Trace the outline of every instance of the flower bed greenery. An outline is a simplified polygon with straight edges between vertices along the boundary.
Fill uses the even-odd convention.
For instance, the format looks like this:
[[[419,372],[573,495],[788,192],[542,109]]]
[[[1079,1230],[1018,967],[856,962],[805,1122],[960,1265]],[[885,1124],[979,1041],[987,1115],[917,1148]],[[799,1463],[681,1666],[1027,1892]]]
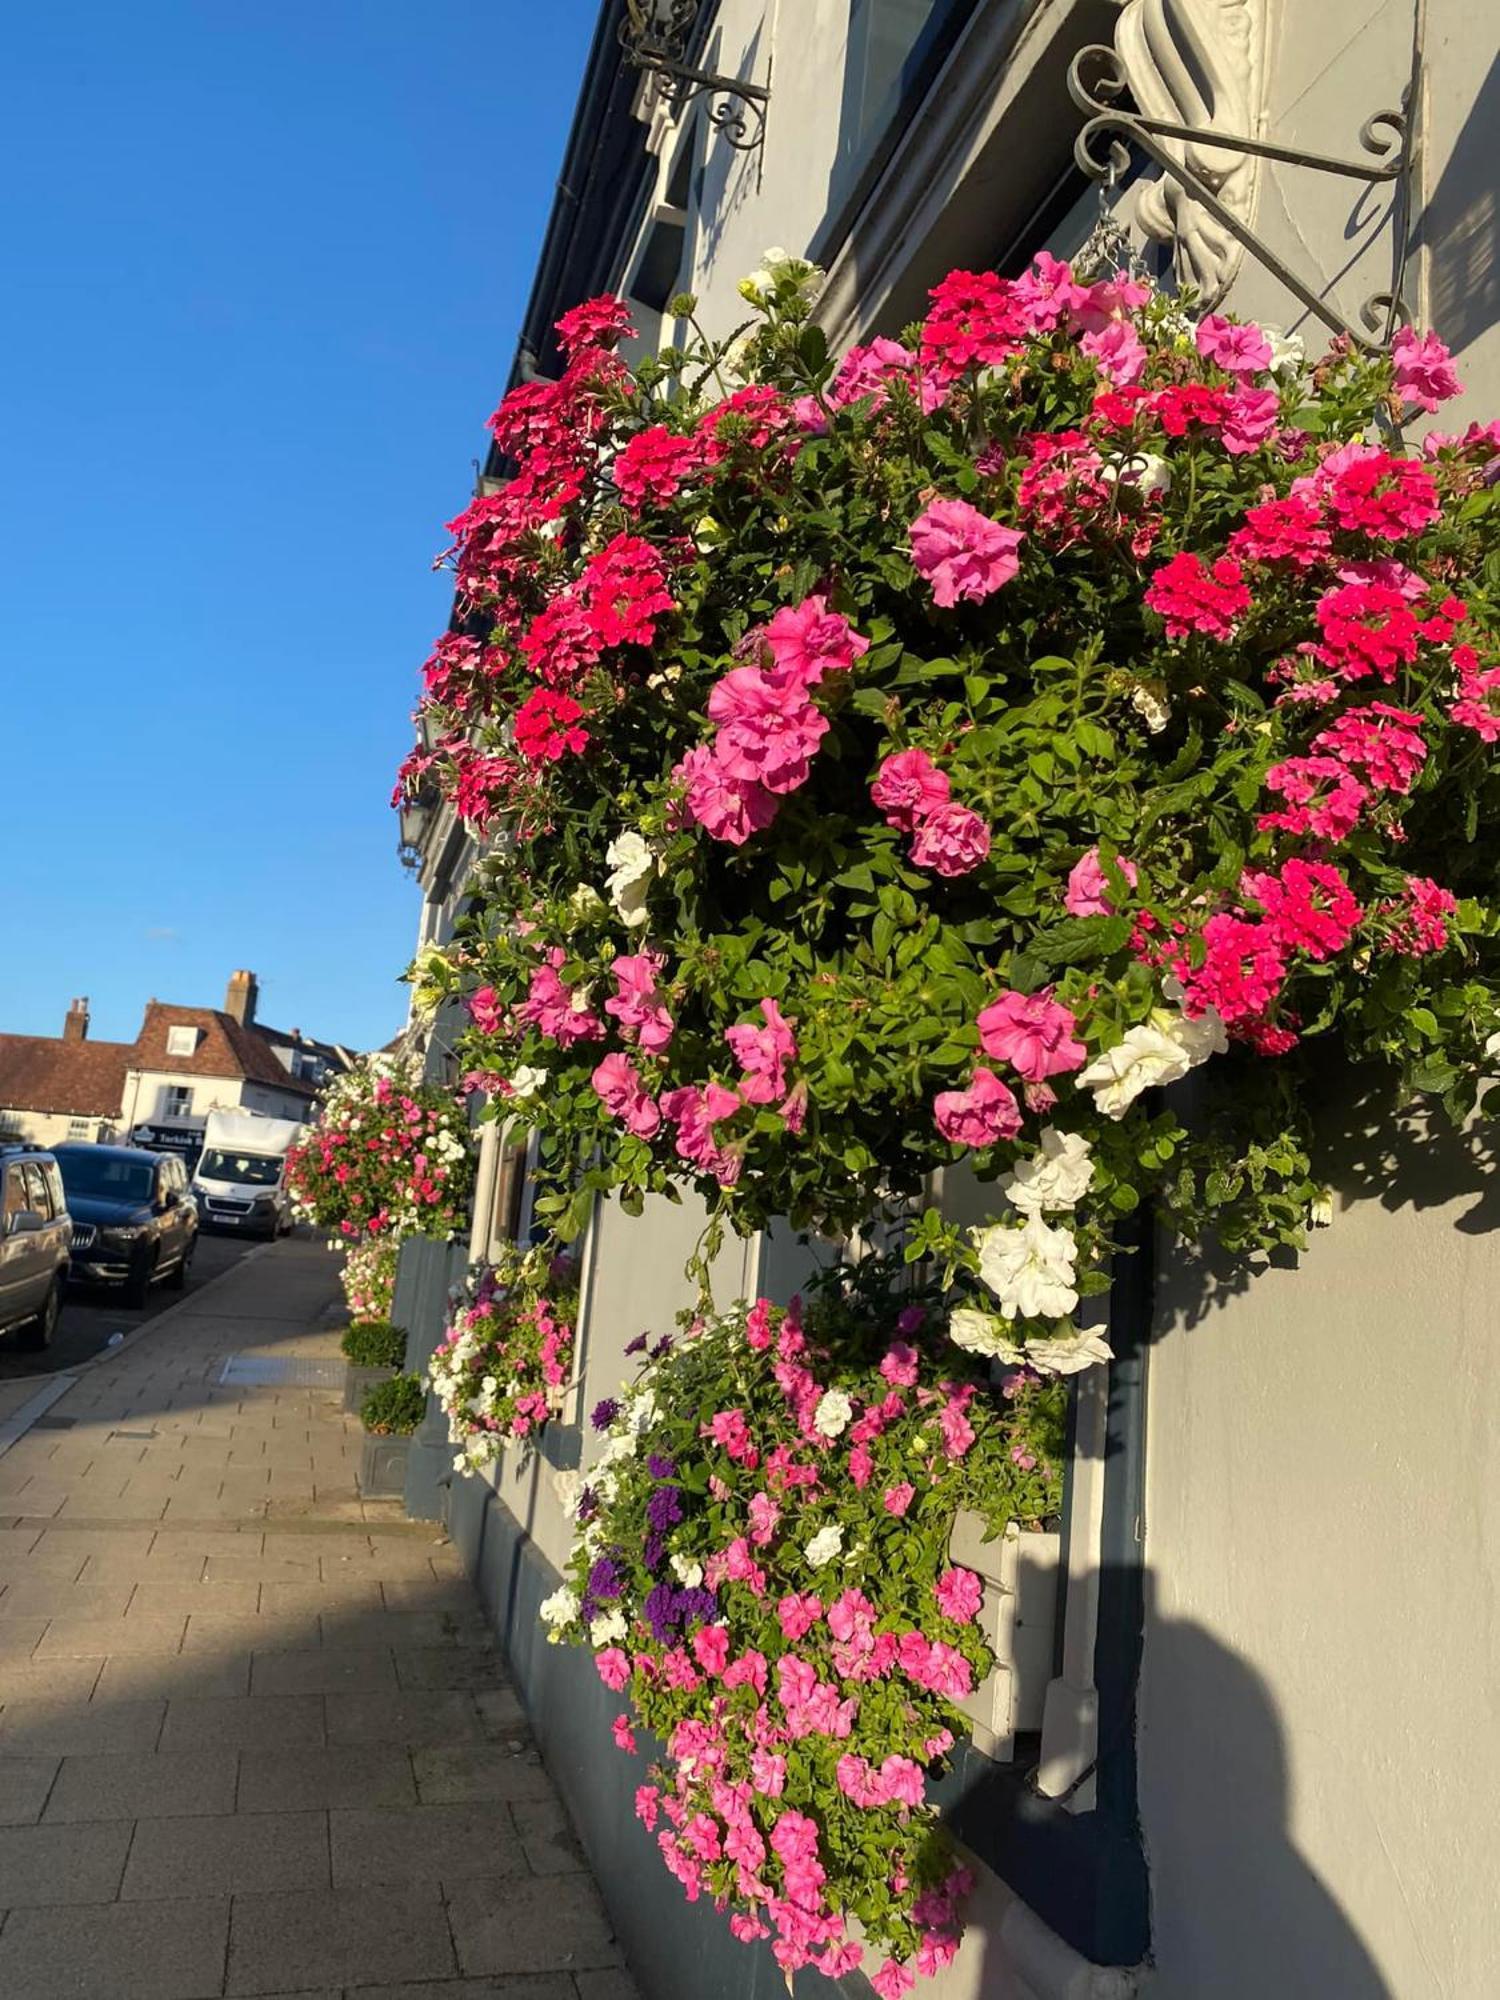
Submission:
[[[417,1430],[425,1411],[425,1394],[419,1377],[414,1374],[399,1374],[390,1380],[373,1385],[366,1393],[361,1406],[361,1420],[366,1433],[385,1436],[409,1436]]]
[[[387,1367],[400,1368],[404,1363],[407,1334],[405,1329],[396,1327],[385,1321],[354,1321],[346,1329],[340,1340],[341,1350],[347,1360],[356,1367]]]
[[[449,1422],[449,1439],[457,1448],[456,1469],[473,1470],[494,1460],[507,1442],[533,1438],[555,1410],[571,1377],[578,1301],[576,1259],[539,1249],[527,1252],[513,1246],[473,1281],[468,1298],[430,1359],[428,1379]]]
[[[878,1266],[826,1287],[804,1316],[762,1302],[659,1343],[630,1392],[593,1412],[606,1443],[574,1501],[580,1530],[566,1585],[542,1610],[555,1635],[593,1645],[599,1673],[665,1748],[637,1795],[637,1809],[685,1891],[732,1907],[738,1937],[769,1937],[785,1970],[814,1962],[832,1977],[861,1962],[851,1920],[880,1960],[877,1991],[902,1991],[904,1961],[932,1973],[952,1956],[963,1880],[923,1786],[968,1724],[957,1704],[979,1686],[993,1661],[978,1626],[983,1584],[948,1554],[957,1514],[972,1508],[995,1534],[1012,1522],[1038,1525],[1059,1507],[1063,1404],[1061,1387],[1017,1370],[997,1397],[987,1375],[940,1341],[937,1303],[888,1292]],[[629,1713],[614,1728],[621,1749],[637,1749]]]
[[[805,269],[786,262],[751,284],[760,329],[726,353],[703,347],[628,371],[608,350],[624,319],[609,300],[569,316],[567,374],[513,391],[494,421],[520,476],[455,523],[461,625],[428,667],[429,766],[477,826],[506,826],[463,951],[473,1029],[466,1057],[508,1115],[535,1126],[565,1234],[604,1186],[628,1202],[690,1179],[742,1229],[774,1217],[847,1229],[961,1157],[1001,1186],[1006,1218],[981,1251],[929,1220],[914,1242],[984,1282],[963,1328],[972,1341],[1067,1343],[1077,1297],[1098,1286],[1116,1219],[1150,1196],[1169,1225],[1248,1252],[1298,1241],[1313,1203],[1300,1080],[1331,1041],[1467,1116],[1500,1027],[1495,991],[1500,669],[1495,425],[1409,449],[1389,430],[1393,411],[1435,404],[1455,386],[1441,346],[1406,335],[1394,363],[1340,346],[1310,367],[1293,343],[1211,316],[1200,321],[1126,278],[1085,286],[1048,259],[1019,282],[954,273],[905,345],[882,340],[835,363],[808,317]],[[1206,1115],[1193,1129],[1154,1089],[1199,1069]]]
[[[336,1080],[325,1096],[318,1121],[305,1144],[288,1154],[286,1177],[299,1214],[352,1246],[413,1235],[449,1238],[460,1230],[473,1174],[472,1145],[462,1111],[448,1093],[414,1082],[386,1057],[368,1057]],[[379,1283],[378,1271],[361,1274]]]

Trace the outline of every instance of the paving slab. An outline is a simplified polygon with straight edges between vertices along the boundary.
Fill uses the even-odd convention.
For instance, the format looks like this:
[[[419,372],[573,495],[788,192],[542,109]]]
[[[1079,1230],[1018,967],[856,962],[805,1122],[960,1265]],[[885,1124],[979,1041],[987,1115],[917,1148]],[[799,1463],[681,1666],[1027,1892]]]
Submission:
[[[141,2000],[204,2000],[221,1992],[230,1905],[223,1901],[195,1900],[11,1911],[0,1933],[0,1992],[17,2000]]]
[[[85,1825],[41,1824],[0,1828],[0,1907],[18,1908],[30,1906],[110,1903],[116,1898],[133,1829],[129,1823],[110,1822]]]
[[[327,1884],[329,1877],[328,1819],[321,1811],[253,1816],[233,1814],[201,1818],[160,1818],[137,1824],[120,1893],[121,1899],[160,1898],[175,1894],[230,1895],[306,1889]]]
[[[222,1814],[233,1811],[239,1763],[235,1751],[211,1749],[203,1751],[70,1756],[53,1766],[55,1774],[43,1817],[48,1824]],[[2,1786],[7,1760],[0,1760],[0,1782]]]
[[[314,1983],[342,1982],[346,1988],[386,1979],[441,1979],[457,1970],[447,1916],[436,1884],[235,1897],[225,1993],[233,1996],[274,1994]]]
[[[447,1884],[479,1877],[524,1876],[532,1872],[508,1809],[502,1802],[448,1806],[425,1805],[406,1809],[338,1809],[328,1815],[333,1879],[335,1887],[432,1880]]]
[[[520,1879],[501,1877],[458,1883],[445,1892],[460,1967],[466,1975],[606,1967],[620,1963],[620,1953],[597,1891],[588,1877],[572,1876]]]
[[[40,1818],[56,1779],[62,1760],[56,1757],[0,1756],[0,1826],[32,1824]]]
[[[439,1804],[552,1797],[556,1794],[536,1752],[515,1752],[500,1746],[461,1745],[414,1748],[411,1759],[419,1796],[424,1803]]]
[[[225,1699],[173,1698],[168,1704],[161,1744],[162,1749],[192,1749],[203,1748],[276,1750],[295,1743],[321,1745],[324,1739],[323,1701],[319,1696],[253,1697]],[[0,1727],[3,1723],[5,1711],[0,1711]]]
[[[305,1809],[402,1807],[416,1804],[418,1796],[408,1753],[400,1746],[359,1744],[293,1751],[248,1753],[241,1757],[237,1808],[242,1814]]]

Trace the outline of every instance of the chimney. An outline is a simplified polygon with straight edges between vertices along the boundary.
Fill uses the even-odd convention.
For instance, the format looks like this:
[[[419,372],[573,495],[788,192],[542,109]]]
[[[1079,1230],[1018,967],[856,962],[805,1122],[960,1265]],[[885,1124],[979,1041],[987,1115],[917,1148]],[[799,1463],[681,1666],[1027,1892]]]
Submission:
[[[65,1043],[80,1043],[87,1038],[90,1020],[88,997],[72,999],[65,1018],[63,1038]]]
[[[253,1025],[258,997],[258,984],[254,974],[246,970],[237,970],[231,974],[226,993],[225,1011],[243,1026]]]

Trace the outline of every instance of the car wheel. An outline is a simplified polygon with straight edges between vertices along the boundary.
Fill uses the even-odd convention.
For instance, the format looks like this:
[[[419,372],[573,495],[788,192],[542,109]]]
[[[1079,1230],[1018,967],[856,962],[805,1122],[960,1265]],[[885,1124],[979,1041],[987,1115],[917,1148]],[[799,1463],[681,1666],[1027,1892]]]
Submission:
[[[164,1281],[171,1289],[180,1290],[185,1287],[190,1271],[190,1266],[196,1239],[185,1248],[181,1257]]]
[[[56,1329],[62,1306],[64,1282],[60,1276],[50,1288],[42,1309],[36,1317],[25,1325],[18,1335],[18,1344],[24,1349],[31,1351],[44,1351],[49,1347]]]
[[[128,1307],[139,1308],[147,1303],[151,1284],[155,1275],[156,1253],[154,1249],[144,1248],[132,1261],[132,1266],[124,1285],[124,1302]]]

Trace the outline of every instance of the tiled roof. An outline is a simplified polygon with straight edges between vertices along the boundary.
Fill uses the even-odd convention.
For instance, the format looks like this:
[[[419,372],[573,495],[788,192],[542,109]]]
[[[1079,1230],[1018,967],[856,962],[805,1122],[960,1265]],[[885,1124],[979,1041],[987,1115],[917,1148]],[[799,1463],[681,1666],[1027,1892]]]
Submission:
[[[64,1040],[60,1038],[0,1034],[0,1108],[106,1117],[120,1115],[125,1075],[134,1051],[132,1044]]]
[[[177,1074],[243,1078],[293,1092],[310,1099],[316,1095],[316,1085],[290,1075],[267,1040],[226,1013],[212,1009],[174,1006],[153,1001],[149,1005],[128,1066],[133,1069]],[[175,1026],[193,1026],[201,1032],[198,1047],[192,1056],[171,1055],[167,1049],[167,1030]]]

